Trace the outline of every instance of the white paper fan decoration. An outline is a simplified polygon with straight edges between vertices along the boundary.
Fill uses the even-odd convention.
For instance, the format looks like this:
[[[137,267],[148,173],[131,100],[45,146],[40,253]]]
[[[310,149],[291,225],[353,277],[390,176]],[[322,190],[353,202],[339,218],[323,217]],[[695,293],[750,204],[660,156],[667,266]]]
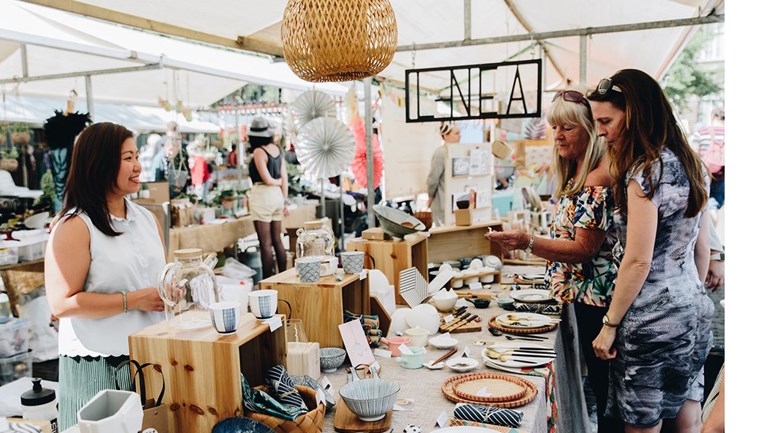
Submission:
[[[321,117],[329,117],[336,118],[336,109],[335,104],[331,97],[321,91],[311,90],[303,93],[292,102],[290,109],[296,126],[298,130],[306,124],[314,119]]]
[[[329,117],[320,117],[308,122],[300,129],[297,139],[296,154],[300,163],[306,171],[318,177],[325,178],[337,176],[350,166],[355,154],[355,139],[349,128],[338,119]]]

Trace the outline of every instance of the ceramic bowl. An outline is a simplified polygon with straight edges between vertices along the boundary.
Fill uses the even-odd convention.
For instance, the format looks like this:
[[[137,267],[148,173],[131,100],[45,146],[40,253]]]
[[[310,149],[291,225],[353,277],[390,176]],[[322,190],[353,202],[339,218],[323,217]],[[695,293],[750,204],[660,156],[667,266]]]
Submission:
[[[468,269],[468,270],[463,271],[464,281],[466,285],[474,284],[479,282],[479,272],[475,270]]]
[[[385,206],[379,205],[374,205],[373,209],[377,218],[380,222],[384,231],[394,237],[402,238],[406,235],[418,232],[426,229],[424,224],[419,220],[399,210]]]
[[[438,349],[448,349],[453,347],[457,345],[458,340],[450,337],[442,336],[439,336],[428,339],[429,344]]]
[[[320,348],[320,366],[323,372],[334,372],[344,363],[346,356],[346,350],[339,348],[329,347],[329,348]]]
[[[475,258],[469,263],[468,268],[474,270],[481,270],[483,266],[483,264],[481,260],[477,258]]]
[[[451,283],[451,287],[454,289],[462,288],[464,284],[463,275],[462,271],[456,271],[454,275],[454,278]]]
[[[468,199],[463,199],[465,200],[458,200],[456,201],[456,205],[458,209],[467,209],[469,208],[470,202]]]
[[[458,296],[453,290],[441,290],[435,294],[432,299],[436,309],[442,312],[451,312],[457,302]]]
[[[497,305],[503,308],[507,306],[512,306],[514,302],[515,301],[511,298],[499,298],[498,296],[497,301]]]
[[[386,415],[394,406],[400,387],[398,383],[393,381],[380,379],[365,379],[347,383],[340,389],[339,393],[342,398],[349,409],[363,421],[371,422],[383,419]]]
[[[488,308],[491,302],[491,300],[490,299],[480,298],[468,298],[467,300],[472,303],[473,303],[475,307],[481,309]]]
[[[495,278],[495,274],[493,273],[496,269],[489,267],[484,267],[482,268],[481,268],[480,272],[484,274],[484,273],[488,274],[480,277],[480,282],[486,284],[493,283]]]

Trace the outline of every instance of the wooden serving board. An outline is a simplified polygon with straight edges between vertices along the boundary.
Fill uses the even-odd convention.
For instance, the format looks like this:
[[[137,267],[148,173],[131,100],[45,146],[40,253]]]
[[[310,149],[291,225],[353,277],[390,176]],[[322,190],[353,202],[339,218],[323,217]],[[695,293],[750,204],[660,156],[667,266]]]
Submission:
[[[391,425],[393,410],[389,411],[383,419],[375,422],[368,422],[360,420],[346,405],[343,399],[339,398],[336,405],[335,412],[334,423],[333,423],[335,431],[343,433],[372,432],[370,433],[383,433],[389,430]]]
[[[440,326],[439,332],[443,333],[447,332],[454,333],[459,333],[480,332],[482,329],[481,322],[477,322],[473,321],[473,322],[467,323],[457,328],[451,329],[451,331],[447,329],[451,326],[445,323]]]

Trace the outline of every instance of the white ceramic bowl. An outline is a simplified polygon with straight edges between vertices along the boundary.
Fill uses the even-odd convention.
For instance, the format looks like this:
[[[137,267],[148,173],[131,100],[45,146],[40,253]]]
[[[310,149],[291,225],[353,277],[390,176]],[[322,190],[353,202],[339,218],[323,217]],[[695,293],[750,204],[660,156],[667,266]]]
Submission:
[[[433,302],[437,309],[442,312],[451,312],[457,302],[458,296],[453,290],[439,290],[433,297]]]
[[[439,336],[428,339],[430,345],[438,349],[448,349],[453,347],[457,345],[458,342],[459,341],[453,338],[444,336]]]
[[[476,270],[480,270],[483,266],[483,264],[481,260],[479,259],[473,259],[470,263],[468,267],[468,269]]]

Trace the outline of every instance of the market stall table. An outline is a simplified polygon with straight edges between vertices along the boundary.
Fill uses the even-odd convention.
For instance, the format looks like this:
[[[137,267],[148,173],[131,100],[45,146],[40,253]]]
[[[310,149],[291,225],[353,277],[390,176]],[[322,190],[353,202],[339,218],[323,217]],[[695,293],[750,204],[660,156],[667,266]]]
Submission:
[[[235,219],[219,219],[207,224],[170,229],[167,252],[169,260],[173,260],[175,250],[190,248],[200,248],[204,253],[221,251],[225,248],[235,243],[240,239],[256,233],[252,219],[249,215]]]

